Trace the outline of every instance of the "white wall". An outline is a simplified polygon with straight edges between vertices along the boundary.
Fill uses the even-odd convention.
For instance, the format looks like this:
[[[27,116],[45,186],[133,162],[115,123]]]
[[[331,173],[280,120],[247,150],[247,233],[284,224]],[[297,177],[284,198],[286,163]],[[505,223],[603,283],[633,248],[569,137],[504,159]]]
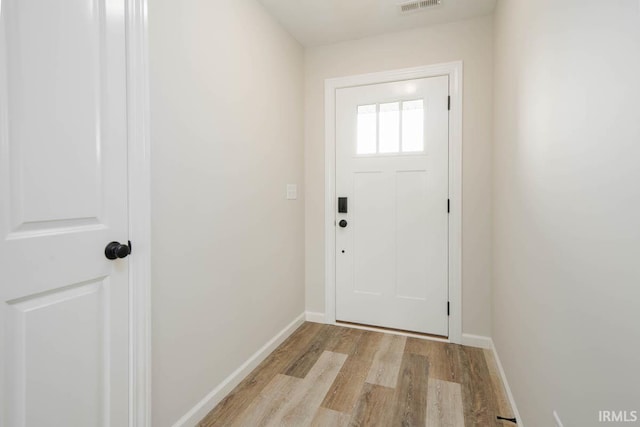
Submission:
[[[254,0],[154,0],[149,3],[152,128],[153,264],[153,426],[172,425],[235,369],[304,310],[304,240],[303,200],[285,201],[286,183],[303,184],[303,50]]]
[[[595,1],[591,0],[500,0],[495,18],[495,33],[494,262],[494,339],[526,426],[553,426],[552,410],[556,409],[566,426],[598,426],[598,410],[640,410],[640,13],[638,0]]]
[[[307,49],[305,53],[305,178],[307,191],[305,217],[306,253],[305,261],[306,305],[308,311],[324,312],[324,81],[327,78],[460,60],[464,60],[463,223],[463,332],[490,336],[491,318],[490,270],[491,262],[491,157],[492,101],[492,17],[480,17],[472,20],[390,34]]]

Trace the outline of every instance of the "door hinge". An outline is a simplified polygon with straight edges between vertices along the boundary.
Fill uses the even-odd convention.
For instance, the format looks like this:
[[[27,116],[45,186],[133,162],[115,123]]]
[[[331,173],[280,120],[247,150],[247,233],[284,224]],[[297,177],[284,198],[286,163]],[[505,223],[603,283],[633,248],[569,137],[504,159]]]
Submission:
[[[447,302],[447,316],[450,316],[450,302]]]
[[[451,106],[451,98],[452,97],[448,96],[448,110],[452,109],[450,108]]]
[[[450,213],[450,199],[448,199],[447,202],[447,212]]]

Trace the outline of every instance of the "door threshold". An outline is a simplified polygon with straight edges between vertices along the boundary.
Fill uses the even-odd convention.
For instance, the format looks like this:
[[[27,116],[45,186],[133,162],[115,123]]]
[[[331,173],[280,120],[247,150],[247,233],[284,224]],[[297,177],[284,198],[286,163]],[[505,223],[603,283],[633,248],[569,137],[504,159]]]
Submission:
[[[399,329],[368,325],[350,322],[336,320],[335,325],[358,329],[386,333],[434,341],[447,343],[451,342],[447,336],[443,336]]]

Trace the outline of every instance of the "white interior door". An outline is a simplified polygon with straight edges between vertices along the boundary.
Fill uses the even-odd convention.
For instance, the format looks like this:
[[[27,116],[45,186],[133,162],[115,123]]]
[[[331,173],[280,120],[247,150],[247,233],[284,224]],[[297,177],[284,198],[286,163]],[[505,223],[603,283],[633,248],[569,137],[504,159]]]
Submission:
[[[336,223],[336,320],[448,336],[448,76],[428,78],[339,89],[336,93],[336,196],[347,199],[346,213],[337,202]]]
[[[128,259],[107,260],[104,247],[111,241],[128,241],[125,34],[125,0],[2,0],[0,15],[0,425],[7,427],[34,426],[125,426],[128,422]]]

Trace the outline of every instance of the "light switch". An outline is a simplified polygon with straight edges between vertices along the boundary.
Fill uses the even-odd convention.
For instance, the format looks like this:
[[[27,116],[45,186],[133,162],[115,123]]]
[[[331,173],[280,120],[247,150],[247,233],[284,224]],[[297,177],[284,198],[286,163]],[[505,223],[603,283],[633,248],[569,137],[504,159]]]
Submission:
[[[297,185],[295,184],[287,184],[286,189],[286,199],[289,200],[293,200],[297,199]]]

